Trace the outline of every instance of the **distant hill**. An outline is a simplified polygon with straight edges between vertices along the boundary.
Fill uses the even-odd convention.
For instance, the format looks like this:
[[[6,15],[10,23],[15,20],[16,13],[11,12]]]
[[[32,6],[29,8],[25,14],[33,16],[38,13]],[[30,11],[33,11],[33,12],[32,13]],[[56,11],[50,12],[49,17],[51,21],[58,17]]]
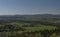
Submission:
[[[17,22],[21,22],[26,23],[30,23],[36,25],[34,24],[38,24],[51,25],[55,25],[60,26],[60,15],[47,14],[35,14],[33,15],[1,15],[0,18],[0,23],[4,23]]]
[[[20,18],[22,21],[22,19],[31,18],[53,18],[60,19],[60,15],[56,15],[50,14],[36,14],[32,15],[0,15],[0,20],[8,19],[15,20]]]

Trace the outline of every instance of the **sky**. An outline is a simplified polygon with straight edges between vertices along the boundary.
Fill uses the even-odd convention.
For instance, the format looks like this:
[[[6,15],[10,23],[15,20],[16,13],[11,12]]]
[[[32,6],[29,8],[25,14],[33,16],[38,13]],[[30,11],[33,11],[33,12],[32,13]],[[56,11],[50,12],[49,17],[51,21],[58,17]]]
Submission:
[[[9,15],[22,14],[22,15],[25,14],[60,14],[60,0],[0,0],[0,15]]]

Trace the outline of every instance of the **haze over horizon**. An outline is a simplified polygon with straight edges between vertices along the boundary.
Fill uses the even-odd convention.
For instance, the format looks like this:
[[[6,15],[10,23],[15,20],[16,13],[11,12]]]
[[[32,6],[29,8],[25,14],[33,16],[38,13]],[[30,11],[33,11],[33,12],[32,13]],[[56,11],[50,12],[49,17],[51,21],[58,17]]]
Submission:
[[[30,15],[28,14],[60,14],[60,0],[0,0],[0,15],[9,15],[22,14],[22,15],[26,14]]]

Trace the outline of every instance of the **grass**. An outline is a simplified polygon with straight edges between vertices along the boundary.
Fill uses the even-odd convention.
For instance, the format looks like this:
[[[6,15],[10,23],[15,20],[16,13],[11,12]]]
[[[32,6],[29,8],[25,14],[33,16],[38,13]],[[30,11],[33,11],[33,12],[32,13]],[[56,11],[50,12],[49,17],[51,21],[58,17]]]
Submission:
[[[13,36],[20,35],[18,36],[22,35],[25,36],[24,35],[26,34],[23,35],[23,33],[26,32],[30,32],[28,33],[34,32],[34,37],[36,35],[38,37],[39,36],[43,36],[39,33],[42,33],[39,31],[45,31],[46,30],[50,31],[54,31],[58,28],[54,26],[49,26],[41,25],[37,25],[33,27],[30,26],[29,28],[29,26],[27,27],[18,26],[24,28],[24,31],[20,30],[20,31],[7,32],[0,32],[0,35],[8,37],[9,36]],[[49,37],[57,37],[56,33],[54,33]],[[27,37],[29,36],[33,36],[33,34],[27,34],[26,33]],[[60,34],[57,36],[60,37]],[[38,33],[36,33],[37,30]]]
[[[50,31],[58,29],[56,28],[58,27],[50,26],[46,26],[42,25],[39,27],[23,27],[27,30],[24,30],[29,32],[33,31],[32,32],[36,31],[40,31],[49,30]]]

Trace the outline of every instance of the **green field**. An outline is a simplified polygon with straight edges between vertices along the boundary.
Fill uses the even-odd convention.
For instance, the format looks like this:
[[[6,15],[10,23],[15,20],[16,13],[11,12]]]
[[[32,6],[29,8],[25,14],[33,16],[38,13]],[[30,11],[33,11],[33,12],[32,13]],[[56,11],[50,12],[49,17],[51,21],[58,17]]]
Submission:
[[[42,24],[31,26],[30,24],[26,23],[22,24],[24,23],[9,23],[14,25],[0,25],[1,29],[5,30],[1,32],[0,31],[0,36],[5,37],[29,37],[27,36],[32,37],[60,37],[60,32],[58,32],[58,28],[56,26],[52,26],[40,25]],[[26,25],[27,24],[29,25]],[[58,34],[58,35],[57,36],[57,34]]]

